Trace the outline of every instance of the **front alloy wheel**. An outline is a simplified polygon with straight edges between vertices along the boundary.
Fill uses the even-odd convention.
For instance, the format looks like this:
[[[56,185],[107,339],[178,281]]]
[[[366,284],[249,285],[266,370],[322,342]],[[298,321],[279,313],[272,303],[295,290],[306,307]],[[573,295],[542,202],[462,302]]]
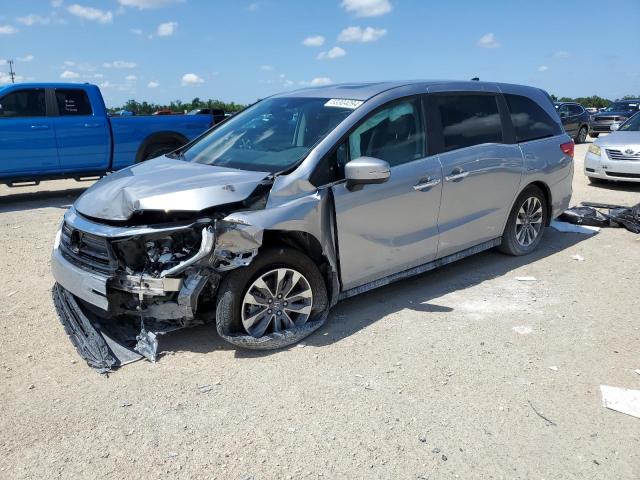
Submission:
[[[301,273],[289,268],[279,268],[269,271],[258,277],[248,288],[241,307],[241,315],[243,327],[249,335],[258,338],[263,336],[267,330],[278,332],[304,325],[309,318],[313,307],[313,294],[309,282]]]
[[[534,243],[541,231],[543,223],[543,211],[541,202],[537,197],[533,196],[526,199],[519,210],[515,224],[515,233],[517,242],[523,247],[527,248]]]

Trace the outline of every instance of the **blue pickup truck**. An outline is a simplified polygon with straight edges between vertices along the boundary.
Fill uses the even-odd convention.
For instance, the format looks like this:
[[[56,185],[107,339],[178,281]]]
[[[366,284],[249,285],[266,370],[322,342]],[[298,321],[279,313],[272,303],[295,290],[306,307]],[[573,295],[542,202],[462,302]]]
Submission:
[[[61,178],[73,178],[79,180],[102,176],[110,172],[172,151],[198,136],[214,124],[214,117],[210,115],[170,115],[109,117],[99,87],[89,84],[17,84],[0,87],[0,182],[12,186],[37,184],[42,180]]]

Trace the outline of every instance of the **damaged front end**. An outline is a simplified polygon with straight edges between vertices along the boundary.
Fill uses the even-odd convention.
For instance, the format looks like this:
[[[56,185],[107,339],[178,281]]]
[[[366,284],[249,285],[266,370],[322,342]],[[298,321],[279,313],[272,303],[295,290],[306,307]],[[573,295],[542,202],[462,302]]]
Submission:
[[[157,226],[126,226],[100,223],[81,215],[72,208],[67,212],[56,237],[52,258],[52,269],[56,282],[52,292],[55,306],[67,333],[79,352],[91,366],[104,372],[145,357],[152,361],[156,360],[159,336],[174,330],[203,324],[215,318],[216,291],[223,272],[249,264],[258,252],[262,236],[261,231],[251,232],[250,228],[240,229],[235,222],[223,219],[230,212],[220,209],[190,222],[174,222]]]

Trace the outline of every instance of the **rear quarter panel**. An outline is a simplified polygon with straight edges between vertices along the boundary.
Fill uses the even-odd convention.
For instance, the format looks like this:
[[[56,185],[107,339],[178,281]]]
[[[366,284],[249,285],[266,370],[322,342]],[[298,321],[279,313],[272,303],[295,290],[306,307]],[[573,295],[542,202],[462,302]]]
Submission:
[[[155,133],[166,132],[178,133],[190,141],[208,129],[212,121],[211,117],[207,115],[158,115],[156,116],[140,116],[110,117],[113,140],[113,155],[112,170],[118,170],[135,163],[137,151],[146,139]]]

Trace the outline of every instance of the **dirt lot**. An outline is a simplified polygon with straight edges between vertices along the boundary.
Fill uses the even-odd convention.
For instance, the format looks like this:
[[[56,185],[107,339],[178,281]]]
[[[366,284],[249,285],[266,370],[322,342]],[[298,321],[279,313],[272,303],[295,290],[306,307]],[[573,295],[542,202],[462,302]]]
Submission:
[[[236,351],[221,341],[210,326],[178,332],[161,340],[165,353],[155,365],[142,360],[105,377],[86,366],[67,339],[55,313],[50,296],[49,255],[58,221],[85,185],[66,180],[20,190],[0,187],[0,336],[0,478],[174,478],[261,479],[281,478],[536,479],[640,479],[640,420],[601,407],[599,384],[639,389],[640,300],[639,293],[640,237],[620,229],[607,229],[592,237],[549,230],[537,254],[517,259],[490,251],[434,272],[345,301],[334,310],[325,326],[300,346],[270,353]],[[573,204],[584,200],[631,204],[640,201],[640,185],[589,186],[581,171],[586,145],[577,146]],[[518,282],[515,276],[535,276],[536,282]]]

